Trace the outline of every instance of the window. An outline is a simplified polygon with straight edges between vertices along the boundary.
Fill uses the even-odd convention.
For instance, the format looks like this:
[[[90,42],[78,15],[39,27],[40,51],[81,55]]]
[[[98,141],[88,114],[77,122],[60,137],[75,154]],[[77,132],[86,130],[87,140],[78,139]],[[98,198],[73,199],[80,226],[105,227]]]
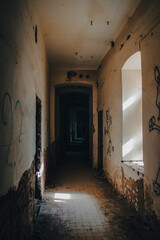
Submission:
[[[132,166],[137,166],[143,172],[143,147],[142,124],[142,84],[141,61],[141,52],[137,52],[131,56],[125,63],[122,69],[122,117],[123,115],[122,124],[122,161]]]

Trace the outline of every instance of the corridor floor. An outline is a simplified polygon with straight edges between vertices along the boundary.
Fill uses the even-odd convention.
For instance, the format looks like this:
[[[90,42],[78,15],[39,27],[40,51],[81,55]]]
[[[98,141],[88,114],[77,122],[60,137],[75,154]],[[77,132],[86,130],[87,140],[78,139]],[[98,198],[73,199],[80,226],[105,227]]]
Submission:
[[[73,159],[61,165],[52,180],[52,182],[48,187],[44,195],[44,199],[42,202],[39,214],[36,220],[32,239],[46,240],[44,239],[55,240],[68,239],[105,240],[157,240],[159,239],[149,227],[143,223],[139,215],[135,211],[112,187],[98,172],[89,168],[84,159],[80,161]]]

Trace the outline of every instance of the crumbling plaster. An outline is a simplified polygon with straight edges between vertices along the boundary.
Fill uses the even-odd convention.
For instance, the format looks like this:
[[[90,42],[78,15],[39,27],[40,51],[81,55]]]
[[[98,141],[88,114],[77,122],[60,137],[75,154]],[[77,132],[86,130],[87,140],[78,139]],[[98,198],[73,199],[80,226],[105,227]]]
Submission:
[[[149,120],[152,115],[157,116],[157,109],[155,105],[156,93],[156,83],[154,77],[154,70],[155,66],[160,66],[160,61],[159,57],[160,47],[159,43],[160,35],[160,17],[159,13],[160,7],[160,2],[156,0],[152,1],[146,0],[148,1],[142,1],[133,16],[127,20],[128,22],[116,41],[114,46],[105,57],[101,63],[98,72],[98,81],[99,85],[98,96],[98,108],[99,110],[103,109],[104,113],[106,112],[106,109],[110,108],[110,113],[112,117],[112,125],[111,129],[112,145],[114,145],[114,153],[113,150],[111,156],[107,155],[107,136],[104,135],[103,140],[103,149],[104,170],[106,174],[119,191],[125,194],[123,186],[123,173],[127,181],[132,180],[136,183],[136,182],[144,179],[144,196],[145,208],[150,215],[151,211],[155,213],[156,217],[160,220],[160,197],[155,195],[153,191],[153,181],[155,180],[157,171],[160,166],[160,135],[154,130],[153,132],[149,132]],[[129,57],[137,51],[141,51],[142,61],[142,100],[143,122],[143,142],[144,164],[144,176],[126,166],[121,162],[122,158],[122,89],[121,68]],[[150,189],[150,197],[152,200],[152,204],[147,204],[147,199],[146,194],[148,194],[148,189]],[[105,128],[106,123],[105,114],[103,120]],[[146,206],[150,206],[150,210],[146,207]]]

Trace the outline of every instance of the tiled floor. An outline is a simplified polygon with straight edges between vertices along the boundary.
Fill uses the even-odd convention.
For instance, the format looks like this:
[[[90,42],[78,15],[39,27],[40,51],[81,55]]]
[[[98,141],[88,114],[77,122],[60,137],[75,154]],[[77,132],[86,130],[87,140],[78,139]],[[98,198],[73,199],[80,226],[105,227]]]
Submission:
[[[54,239],[70,239],[103,240],[101,239],[110,240],[146,240],[153,239],[158,240],[153,231],[147,226],[145,226],[138,214],[127,204],[126,200],[116,193],[109,183],[99,176],[98,172],[95,171],[88,168],[84,160],[78,161],[74,159],[71,161],[67,162],[61,166],[56,174],[56,177],[53,176],[52,183],[45,193],[44,198],[34,230],[33,239]]]
[[[60,236],[64,239],[93,239],[101,239],[100,236],[103,238],[105,235],[105,231],[104,227],[105,223],[105,217],[96,199],[92,196],[86,193],[68,192],[63,192],[57,191],[54,193],[50,193],[52,192],[46,194],[47,201],[45,205],[41,208],[40,215],[41,216],[48,214],[53,220],[54,226],[58,231]]]

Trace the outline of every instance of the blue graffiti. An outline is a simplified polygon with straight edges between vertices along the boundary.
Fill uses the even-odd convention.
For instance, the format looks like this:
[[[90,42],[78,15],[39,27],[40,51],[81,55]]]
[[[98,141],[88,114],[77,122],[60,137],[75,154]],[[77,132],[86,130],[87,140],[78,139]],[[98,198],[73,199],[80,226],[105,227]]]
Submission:
[[[15,105],[15,109],[16,111],[18,105],[20,110],[21,116],[21,120],[19,134],[19,140],[18,138],[19,143],[21,143],[21,139],[22,129],[22,109],[21,104],[19,100],[17,100]],[[22,153],[21,156],[19,160],[19,162],[20,162],[22,158]]]
[[[15,111],[18,105],[19,106],[21,114],[21,120],[20,127],[19,138],[19,142],[21,142],[21,137],[22,123],[22,109],[21,104],[19,100],[17,100],[15,106]]]

